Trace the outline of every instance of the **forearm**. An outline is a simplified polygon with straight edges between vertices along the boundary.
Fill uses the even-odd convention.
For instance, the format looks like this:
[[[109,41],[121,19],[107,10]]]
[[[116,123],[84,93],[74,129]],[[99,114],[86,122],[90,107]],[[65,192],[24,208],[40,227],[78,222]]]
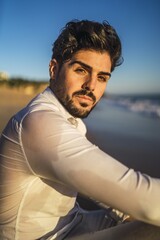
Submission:
[[[92,151],[92,154],[85,157],[85,159],[81,158],[77,159],[77,163],[74,164],[74,160],[69,161],[65,161],[64,166],[66,174],[59,175],[60,179],[78,191],[96,200],[121,211],[128,214],[132,216],[133,218],[160,226],[160,203],[159,205],[160,193],[159,189],[160,187],[160,180],[151,178],[147,176],[127,168],[108,156],[104,156],[99,150]],[[67,163],[69,163],[68,169],[67,167]],[[107,158],[104,160],[101,158]],[[94,160],[94,158],[99,160]],[[59,168],[62,169],[62,166]]]

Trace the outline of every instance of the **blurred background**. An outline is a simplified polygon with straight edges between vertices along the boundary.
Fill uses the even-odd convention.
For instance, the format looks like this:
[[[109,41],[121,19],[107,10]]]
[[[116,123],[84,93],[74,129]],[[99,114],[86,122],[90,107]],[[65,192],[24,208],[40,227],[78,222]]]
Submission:
[[[78,1],[74,0],[62,1],[48,0],[44,1],[40,0],[0,0],[0,133],[10,117],[27,103],[34,96],[41,91],[47,86],[49,77],[48,71],[48,67],[51,56],[52,43],[53,43],[66,23],[73,19],[85,19],[99,21],[107,20],[116,30],[122,42],[124,63],[113,72],[107,88],[104,97],[87,119],[84,120],[88,129],[88,138],[106,152],[132,168],[160,177],[160,65],[159,61],[160,53],[160,29],[159,25],[160,19],[160,0],[120,0],[98,0]]]

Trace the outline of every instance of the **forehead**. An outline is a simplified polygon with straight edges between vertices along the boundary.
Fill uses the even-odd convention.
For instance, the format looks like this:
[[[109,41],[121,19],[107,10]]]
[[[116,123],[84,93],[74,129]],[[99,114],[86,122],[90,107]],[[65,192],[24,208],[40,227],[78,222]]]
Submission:
[[[93,69],[99,71],[106,71],[110,72],[111,70],[111,60],[109,55],[108,52],[102,52],[90,50],[81,50],[77,52],[72,56],[72,57],[69,62],[73,62],[79,61],[85,63],[85,64],[90,66]]]

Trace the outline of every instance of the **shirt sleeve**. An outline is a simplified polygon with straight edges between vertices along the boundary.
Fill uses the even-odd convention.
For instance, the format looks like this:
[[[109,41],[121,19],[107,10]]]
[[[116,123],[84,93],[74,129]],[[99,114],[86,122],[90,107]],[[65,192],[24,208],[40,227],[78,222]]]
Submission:
[[[22,147],[28,162],[33,172],[40,177],[52,181],[56,181],[87,196],[130,215],[138,220],[160,226],[160,180],[130,169],[107,154],[94,145],[83,136],[77,129],[61,116],[60,112],[46,111],[39,111],[28,114],[24,119],[21,126],[21,135]]]

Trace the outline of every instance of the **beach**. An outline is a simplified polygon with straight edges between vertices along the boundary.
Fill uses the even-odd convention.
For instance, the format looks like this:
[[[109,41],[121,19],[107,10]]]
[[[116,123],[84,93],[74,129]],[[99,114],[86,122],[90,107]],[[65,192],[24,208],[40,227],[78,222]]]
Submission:
[[[115,158],[129,167],[147,174],[149,174],[154,177],[160,177],[159,168],[160,170],[160,118],[139,113],[118,105],[105,98],[104,97],[88,117],[84,121],[87,127],[87,138],[108,154]],[[43,86],[35,91],[21,88],[8,88],[6,87],[0,88],[0,133],[2,130],[12,115],[22,108],[36,95],[43,90],[47,86]]]
[[[0,133],[1,133],[6,124],[12,115],[13,115],[18,111],[24,107],[30,100],[44,89],[47,85],[48,84],[41,85],[37,88],[35,89],[31,86],[30,86],[10,87],[6,84],[7,85],[0,85]]]
[[[98,146],[104,151],[129,167],[147,174],[149,174],[154,177],[160,177],[160,171],[159,173],[160,165],[160,118],[144,114],[140,112],[130,111],[129,109],[122,107],[117,104],[113,104],[110,100],[103,99],[99,105],[95,109],[85,121],[88,131],[88,136],[91,140],[94,143]]]

